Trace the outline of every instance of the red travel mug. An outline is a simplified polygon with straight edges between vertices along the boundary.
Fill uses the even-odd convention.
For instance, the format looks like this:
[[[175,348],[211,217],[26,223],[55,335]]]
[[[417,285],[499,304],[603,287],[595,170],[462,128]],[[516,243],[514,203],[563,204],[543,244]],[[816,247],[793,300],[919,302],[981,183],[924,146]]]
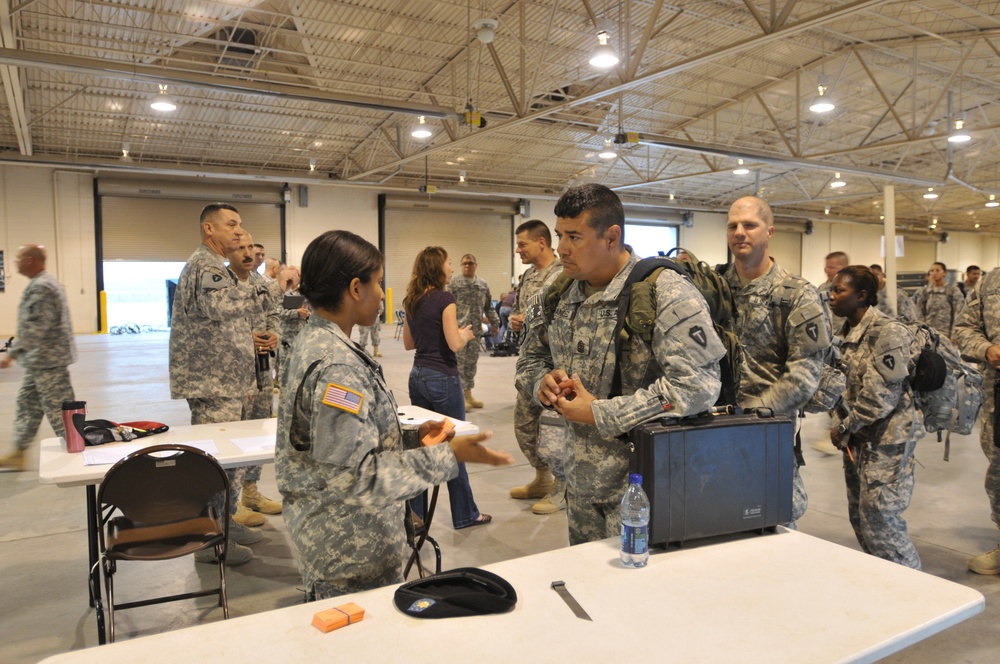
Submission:
[[[74,419],[77,419],[81,428],[86,418],[86,401],[63,401],[62,406],[62,419],[66,434],[66,452],[77,453],[84,451],[85,445],[80,429]]]

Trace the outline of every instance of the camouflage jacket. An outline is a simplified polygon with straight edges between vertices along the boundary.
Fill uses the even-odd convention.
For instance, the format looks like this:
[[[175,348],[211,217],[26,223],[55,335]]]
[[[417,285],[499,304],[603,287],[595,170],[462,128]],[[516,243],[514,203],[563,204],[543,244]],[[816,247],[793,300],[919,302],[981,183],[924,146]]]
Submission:
[[[281,326],[281,340],[283,344],[290,346],[291,344],[305,326],[308,319],[300,317],[297,309],[285,309],[282,303],[284,295],[279,301],[279,314]],[[298,290],[294,290],[287,293],[290,295],[299,295]]]
[[[629,451],[619,437],[638,425],[662,415],[682,416],[701,412],[715,404],[721,385],[718,360],[726,353],[714,330],[706,303],[692,283],[670,270],[662,271],[656,282],[657,318],[651,346],[636,336],[623,345],[621,356],[622,395],[609,398],[616,364],[614,332],[617,320],[617,300],[627,278],[638,259],[633,255],[604,290],[587,297],[580,282],[573,281],[557,303],[549,325],[537,306],[529,313],[526,322],[527,335],[517,363],[517,385],[530,390],[536,401],[540,384],[545,375],[556,368],[579,375],[583,385],[598,399],[591,405],[597,426],[571,422],[567,428],[567,468],[573,468],[571,480],[578,501],[606,502],[620,499],[626,483]]]
[[[171,398],[242,398],[256,391],[255,356],[250,321],[255,303],[253,291],[247,286],[241,286],[235,276],[226,268],[222,258],[203,243],[190,257],[181,273],[175,295],[169,344],[169,365]]]
[[[281,330],[280,310],[282,303],[283,295],[277,286],[277,282],[255,271],[250,271],[250,282],[253,287],[256,304],[253,309],[253,315],[251,321],[252,331],[257,332],[266,331],[280,336]]]
[[[499,330],[500,326],[499,316],[493,307],[491,295],[488,284],[482,279],[478,277],[467,278],[461,275],[454,275],[447,289],[455,296],[457,305],[457,319],[459,327],[473,325],[473,331],[478,334],[481,329],[482,317],[486,316],[495,330]]]
[[[32,278],[24,291],[19,305],[16,337],[9,351],[9,355],[26,369],[44,369],[69,366],[77,359],[71,319],[63,286],[50,274],[44,270]]]
[[[954,333],[957,345],[964,359],[979,363],[983,370],[984,382],[989,392],[997,379],[997,371],[985,361],[987,351],[991,346],[1000,344],[1000,268],[996,268],[981,279],[979,287],[970,293],[967,304],[960,314],[955,324]]]
[[[818,388],[824,358],[831,344],[831,330],[820,296],[815,288],[803,279],[791,275],[774,262],[771,270],[742,287],[734,265],[730,265],[724,276],[731,286],[737,311],[736,332],[743,349],[743,366],[738,400],[741,407],[769,407],[777,414],[794,418],[800,409],[806,405]]]
[[[539,304],[548,286],[558,277],[562,270],[562,264],[558,257],[545,268],[539,270],[532,266],[524,273],[511,315],[526,314],[534,304]]]
[[[902,288],[897,287],[896,291],[897,301],[896,313],[893,314],[887,301],[886,289],[878,290],[878,302],[875,307],[885,315],[892,317],[894,316],[902,320],[910,322],[917,322],[916,314],[913,307],[913,303]]]
[[[871,307],[858,325],[853,327],[846,323],[838,333],[841,337],[841,364],[846,376],[844,399],[848,409],[846,417],[838,410],[832,426],[838,427],[843,423],[846,431],[851,434],[851,443],[860,446],[868,444],[873,446],[901,444],[917,440],[924,435],[921,416],[917,416],[912,392],[908,386],[908,380],[920,350],[916,338],[903,324]]]
[[[918,320],[932,327],[947,338],[952,338],[953,327],[962,311],[965,305],[965,299],[961,292],[955,285],[947,284],[939,287],[927,284],[915,293],[913,300],[914,307]]]
[[[281,394],[275,457],[277,484],[284,501],[284,517],[297,551],[300,567],[307,586],[318,580],[379,577],[382,571],[395,569],[400,578],[406,553],[403,502],[430,487],[458,476],[458,464],[448,444],[419,448],[415,428],[402,429],[398,420],[396,403],[386,383],[380,366],[333,322],[313,314],[294,347],[289,360],[287,389]]]

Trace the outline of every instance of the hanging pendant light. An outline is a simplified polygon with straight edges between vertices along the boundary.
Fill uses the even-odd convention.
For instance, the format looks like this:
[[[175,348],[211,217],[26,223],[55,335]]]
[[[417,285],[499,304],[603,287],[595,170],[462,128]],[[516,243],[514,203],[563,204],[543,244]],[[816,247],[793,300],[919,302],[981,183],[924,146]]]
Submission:
[[[161,84],[159,87],[159,93],[150,101],[150,107],[154,110],[162,112],[171,112],[177,109],[177,104],[173,97],[167,94],[167,85]]]
[[[738,159],[738,164],[737,168],[732,171],[734,175],[745,175],[750,173],[749,169],[744,166],[744,159]]]
[[[588,62],[593,66],[602,69],[606,69],[618,64],[619,59],[616,53],[609,45],[609,36],[606,30],[602,30],[597,34],[599,45]]]
[[[964,143],[971,140],[971,136],[965,128],[965,120],[959,119],[954,121],[954,130],[948,137],[948,142],[953,143]]]
[[[418,121],[411,132],[411,134],[414,138],[423,139],[429,138],[433,133],[427,123],[425,116],[419,116]]]
[[[598,156],[603,159],[613,159],[618,156],[612,145],[611,139],[605,139],[604,146],[603,150],[599,154]]]

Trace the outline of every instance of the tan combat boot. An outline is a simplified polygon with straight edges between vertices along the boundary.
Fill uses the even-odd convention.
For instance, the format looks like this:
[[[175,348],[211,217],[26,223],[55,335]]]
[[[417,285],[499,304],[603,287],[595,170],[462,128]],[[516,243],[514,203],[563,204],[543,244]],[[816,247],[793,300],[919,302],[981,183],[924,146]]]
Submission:
[[[565,481],[556,479],[553,483],[550,493],[532,506],[532,512],[535,514],[544,515],[553,514],[566,509],[565,488]]]
[[[995,549],[975,557],[968,560],[968,569],[974,573],[986,575],[995,575],[1000,574],[1000,544]]]
[[[475,399],[472,394],[471,388],[466,390],[464,390],[464,394],[466,405],[466,409],[469,410],[475,408],[484,408],[484,403]]]
[[[11,470],[20,472],[25,470],[26,462],[26,457],[25,450],[17,449],[12,452],[0,458],[0,470]]]
[[[379,350],[379,346],[377,345],[373,345],[373,357],[377,358],[382,357],[382,355]]]
[[[256,527],[265,524],[266,520],[264,516],[251,510],[240,502],[237,505],[237,509],[235,514],[230,517],[232,521],[240,525],[248,527]]]
[[[256,512],[267,514],[280,514],[282,511],[282,505],[280,501],[276,501],[269,498],[260,493],[256,482],[243,482],[242,489],[241,504]]]
[[[532,482],[526,485],[515,487],[510,490],[510,497],[516,499],[539,499],[547,497],[551,491],[555,479],[548,468],[537,468],[536,475]]]

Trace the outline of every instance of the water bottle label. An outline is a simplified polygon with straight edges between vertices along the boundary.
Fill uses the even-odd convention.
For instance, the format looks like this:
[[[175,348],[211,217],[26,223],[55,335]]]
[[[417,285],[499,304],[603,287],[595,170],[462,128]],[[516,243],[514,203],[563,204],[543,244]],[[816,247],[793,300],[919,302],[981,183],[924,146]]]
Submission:
[[[621,551],[630,554],[645,554],[648,549],[648,526],[630,526],[622,523],[621,540]]]

